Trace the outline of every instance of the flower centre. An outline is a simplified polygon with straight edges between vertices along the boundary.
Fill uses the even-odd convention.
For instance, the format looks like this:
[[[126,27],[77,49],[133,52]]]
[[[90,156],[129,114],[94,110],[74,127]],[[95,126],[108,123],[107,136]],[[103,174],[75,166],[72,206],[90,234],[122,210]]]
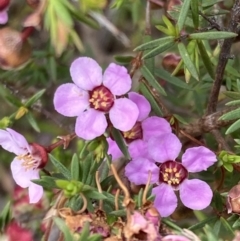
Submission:
[[[123,136],[127,143],[129,143],[137,139],[141,139],[143,138],[142,129],[141,122],[136,122],[136,123],[131,130],[125,132],[121,132],[123,133]]]
[[[114,96],[110,91],[109,89],[102,85],[95,88],[91,91],[89,93],[89,97],[90,107],[100,111],[108,112],[111,108],[113,106],[114,100]]]
[[[167,184],[172,186],[175,189],[177,189],[180,184],[186,179],[188,175],[188,171],[186,169],[182,164],[175,161],[168,161],[160,165],[160,168],[159,181]]]
[[[20,164],[26,169],[24,170],[37,169],[39,166],[39,161],[35,158],[29,153],[28,153],[24,155],[20,155],[16,157],[23,162]]]

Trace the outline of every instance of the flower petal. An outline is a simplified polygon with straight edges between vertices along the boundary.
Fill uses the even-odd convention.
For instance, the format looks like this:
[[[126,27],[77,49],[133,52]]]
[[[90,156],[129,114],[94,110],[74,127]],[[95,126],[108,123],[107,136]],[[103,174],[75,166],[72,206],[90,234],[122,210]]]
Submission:
[[[152,116],[153,117],[149,117],[142,122],[143,135],[143,139],[145,140],[149,140],[152,137],[157,137],[163,134],[171,133],[172,131],[170,124],[163,118]]]
[[[112,156],[112,159],[113,161],[123,156],[123,154],[119,148],[116,142],[109,137],[109,138],[106,139],[108,143],[108,151],[107,153]]]
[[[7,130],[0,130],[0,144],[2,147],[3,148],[8,151],[17,154],[15,155],[25,154],[29,152],[30,152],[30,147],[25,138],[20,134],[13,130],[9,128],[5,129]]]
[[[165,134],[158,137],[154,137],[149,140],[148,144],[148,148],[150,156],[157,162],[163,163],[164,162],[170,160],[175,160],[180,152],[182,145],[177,136],[171,133],[167,133],[169,134]]]
[[[183,236],[177,235],[168,235],[164,237],[163,236],[162,241],[189,241],[191,240]]]
[[[133,158],[142,157],[146,158],[150,158],[148,151],[148,144],[144,141],[139,139],[137,140],[136,140],[130,143],[128,149],[129,153],[132,159]]]
[[[118,96],[122,95],[126,93],[130,90],[132,83],[130,75],[128,73],[126,68],[122,66],[111,63],[107,68],[104,73],[103,78],[103,85],[107,87],[114,95],[118,95]]]
[[[201,146],[199,147],[188,148],[182,156],[182,164],[186,167],[189,172],[197,172],[205,170],[212,165],[217,161],[216,155],[206,147]]]
[[[152,175],[151,182],[152,183],[156,183],[158,180],[159,172],[159,168],[152,162],[145,158],[140,158],[142,157],[134,159],[127,164],[125,168],[125,175],[129,180],[137,185],[144,184],[146,184],[148,179],[149,173],[150,170]]]
[[[133,101],[137,106],[139,110],[139,115],[137,120],[140,121],[141,121],[146,118],[147,118],[151,110],[151,108],[150,104],[146,98],[142,95],[139,94],[135,92],[129,92],[128,95],[129,99]]]
[[[23,166],[22,165],[22,160],[17,157],[11,162],[11,169],[13,178],[17,184],[23,188],[25,188],[29,186],[30,184],[30,180],[34,179],[38,179],[39,177],[39,170],[35,169],[37,170],[30,169],[26,170],[27,169]]]
[[[139,111],[136,104],[130,100],[126,98],[119,98],[121,99],[116,99],[112,108],[110,109],[109,114],[110,119],[112,123],[115,128],[121,131],[129,131],[134,125],[135,124],[139,114]]]
[[[154,205],[157,209],[161,216],[162,217],[166,217],[172,214],[176,208],[177,206],[177,198],[173,190],[170,185],[165,184],[161,184],[157,187],[153,188],[152,193],[156,196],[154,201]]]
[[[70,67],[70,73],[73,81],[76,85],[84,90],[91,90],[95,87],[101,85],[102,81],[102,70],[98,63],[94,60],[88,57],[80,57],[73,61]]]
[[[182,201],[182,202],[185,206],[194,210],[201,210],[209,206],[211,202],[213,194],[211,189],[208,184],[203,181],[197,179],[193,179],[191,180],[185,180],[180,186],[180,190],[179,188],[180,193],[180,197]]]
[[[6,9],[0,12],[0,24],[6,24],[8,21],[8,14]]]
[[[53,99],[55,109],[61,114],[65,116],[72,117],[80,115],[89,105],[89,96],[88,92],[81,89],[74,84],[68,83],[69,84],[64,84],[58,87],[54,95],[54,101]]]
[[[79,115],[77,119],[76,120],[75,131],[78,136],[86,140],[91,140],[97,137],[102,135],[105,131],[107,127],[107,123],[106,118],[103,112],[98,111],[93,109],[88,109],[88,110]]]
[[[43,187],[32,182],[31,182],[29,186],[29,190],[28,188],[29,194],[29,202],[32,203],[36,203],[42,198],[43,194]]]

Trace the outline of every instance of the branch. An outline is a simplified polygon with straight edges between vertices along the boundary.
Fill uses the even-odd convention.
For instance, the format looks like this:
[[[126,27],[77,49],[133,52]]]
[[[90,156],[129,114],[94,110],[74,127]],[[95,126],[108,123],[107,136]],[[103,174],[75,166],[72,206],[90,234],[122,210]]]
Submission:
[[[216,111],[218,97],[221,85],[223,80],[225,68],[229,57],[230,55],[230,51],[233,41],[234,43],[234,38],[230,38],[232,39],[225,39],[222,46],[219,57],[218,66],[217,64],[215,79],[211,90],[210,97],[208,103],[206,114],[207,115],[211,114]],[[228,31],[237,33],[239,32],[238,25],[240,18],[240,0],[236,0],[231,12],[231,19],[228,27]]]

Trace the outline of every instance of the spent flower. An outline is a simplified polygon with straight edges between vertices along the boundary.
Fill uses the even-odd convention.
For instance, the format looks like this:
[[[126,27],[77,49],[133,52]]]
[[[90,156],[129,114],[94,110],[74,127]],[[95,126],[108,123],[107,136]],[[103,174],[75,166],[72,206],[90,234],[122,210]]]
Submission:
[[[126,68],[112,63],[108,66],[103,75],[102,74],[102,69],[95,60],[87,57],[80,57],[73,61],[70,68],[70,73],[74,84],[69,83],[59,86],[54,95],[54,105],[56,110],[62,115],[70,117],[77,117],[75,127],[75,131],[78,136],[86,140],[91,140],[103,134],[108,126],[108,118],[114,127],[122,131],[128,131],[133,127],[137,119],[139,112],[135,103],[127,98],[121,96],[130,90],[132,82]]]
[[[205,208],[210,204],[213,194],[211,189],[207,183],[198,179],[188,179],[189,172],[196,173],[205,170],[217,161],[216,156],[213,152],[206,148],[201,146],[199,147],[188,148],[182,156],[182,162],[176,161],[177,158],[181,150],[182,145],[178,138],[173,133],[169,133],[158,137],[151,138],[148,143],[149,151],[152,159],[142,158],[135,158],[125,167],[125,173],[129,180],[137,185],[146,184],[147,182],[149,171],[152,173],[151,183],[159,185],[153,188],[152,192],[155,196],[154,204],[163,218],[164,217],[171,215],[177,207],[177,198],[174,192],[179,190],[180,194],[180,199],[185,206],[194,210],[201,210]],[[152,160],[160,164],[158,167]]]
[[[29,203],[37,203],[41,198],[43,194],[43,188],[40,186],[30,181],[34,179],[39,179],[39,170],[44,167],[48,159],[47,151],[40,145],[35,143],[29,144],[24,137],[20,134],[9,128],[5,130],[0,130],[0,144],[2,148],[17,155],[11,163],[11,169],[13,178],[18,185],[23,188],[28,188],[29,194]]]

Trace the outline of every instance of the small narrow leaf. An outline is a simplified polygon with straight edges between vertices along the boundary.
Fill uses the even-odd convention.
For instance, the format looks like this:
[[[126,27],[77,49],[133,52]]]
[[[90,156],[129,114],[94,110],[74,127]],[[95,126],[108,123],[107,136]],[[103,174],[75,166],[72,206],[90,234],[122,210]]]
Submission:
[[[240,129],[240,119],[238,120],[231,125],[227,130],[225,134],[227,135],[239,129]]]
[[[180,32],[183,28],[184,24],[187,17],[190,6],[192,0],[184,0],[182,7],[180,11],[180,14],[177,22],[177,26]]]
[[[213,80],[215,76],[214,75],[214,71],[212,63],[209,57],[205,47],[202,41],[197,41],[198,48],[203,61],[203,63],[205,67],[206,68],[208,73]]]
[[[140,90],[143,95],[147,98],[150,103],[152,108],[154,111],[156,115],[161,116],[163,115],[161,109],[155,99],[152,95],[148,89],[145,85],[146,84],[140,83]]]
[[[122,135],[121,135],[120,131],[114,128],[112,128],[112,134],[118,146],[124,155],[127,159],[130,159],[130,156],[126,145]]]
[[[169,42],[174,42],[174,37],[170,36],[162,38],[161,38],[145,43],[139,46],[132,51],[142,51],[148,49],[152,49],[165,44]]]
[[[195,230],[202,228],[207,224],[209,224],[213,222],[216,222],[218,220],[218,216],[215,216],[207,218],[200,222],[196,224],[189,227],[188,229],[192,231]]]
[[[174,76],[173,76],[168,72],[163,69],[155,69],[156,75],[163,79],[164,80],[174,85],[183,89],[192,90],[192,88],[190,86],[180,79]]]
[[[25,115],[29,123],[35,131],[39,133],[40,131],[40,129],[36,121],[33,116],[29,111],[26,115]]]
[[[235,100],[231,101],[225,104],[228,106],[231,106],[240,105],[240,100]]]
[[[151,58],[167,50],[175,45],[175,42],[170,42],[172,41],[168,42],[164,44],[157,47],[150,51],[142,57],[144,59]]]
[[[46,90],[44,89],[38,92],[30,98],[25,102],[24,106],[28,108],[32,106],[38,99],[40,99],[45,92]]]
[[[194,25],[194,26],[197,30],[199,26],[199,15],[198,4],[199,4],[198,0],[192,0],[191,3],[192,18]]]
[[[232,120],[240,118],[240,108],[233,110],[221,116],[219,119],[224,120]]]
[[[64,235],[64,240],[66,241],[70,241],[74,240],[74,239],[70,232],[69,228],[68,228],[63,220],[57,217],[55,217],[54,220],[55,223]]]
[[[237,34],[236,33],[221,31],[210,31],[212,32],[208,32],[194,33],[189,35],[189,38],[192,39],[207,40],[222,39],[233,38],[237,36]]]
[[[196,68],[193,63],[190,57],[184,44],[183,43],[179,43],[178,46],[179,52],[181,56],[186,67],[194,78],[197,80],[199,80],[198,74]]]
[[[141,72],[146,80],[148,81],[150,85],[156,89],[159,93],[165,96],[167,95],[165,91],[159,83],[152,74],[146,66],[144,65],[143,67],[142,65]]]
[[[79,180],[79,176],[80,168],[79,161],[77,156],[76,153],[75,153],[72,158],[71,165],[71,174],[72,180]]]
[[[71,180],[71,174],[70,172],[62,163],[55,159],[55,157],[50,154],[49,153],[49,157],[52,163],[57,169],[58,171],[64,175],[64,177],[65,177],[69,180]]]

